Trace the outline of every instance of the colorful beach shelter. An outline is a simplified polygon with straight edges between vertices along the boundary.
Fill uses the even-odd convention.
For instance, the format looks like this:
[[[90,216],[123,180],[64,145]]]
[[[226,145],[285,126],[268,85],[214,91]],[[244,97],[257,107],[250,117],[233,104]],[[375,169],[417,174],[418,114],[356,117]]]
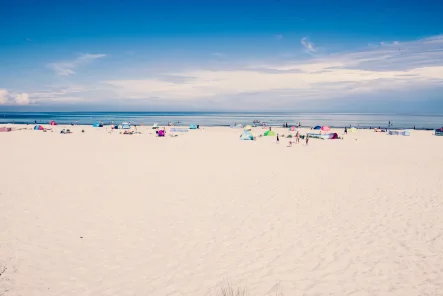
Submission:
[[[321,129],[323,131],[330,131],[330,127],[328,126],[322,126]]]
[[[274,131],[270,130],[269,130],[265,132],[264,135],[265,136],[275,136],[276,135]]]
[[[337,133],[329,133],[331,134],[327,134],[329,135],[329,139],[339,139],[339,137]]]
[[[443,136],[443,127],[440,128],[435,130],[434,132],[435,136]]]
[[[295,126],[291,126],[290,129],[290,131],[295,131]]]
[[[121,126],[122,129],[130,129],[130,124],[126,122],[123,122]]]
[[[313,128],[315,130],[321,130],[321,126],[318,125]]]
[[[34,126],[34,130],[44,130],[43,126],[39,125],[35,125],[37,126]]]
[[[244,130],[247,131],[251,131],[252,130],[252,126],[248,125],[244,127]]]
[[[240,137],[240,140],[254,140],[254,138],[253,134],[249,131],[244,131]]]
[[[189,127],[189,129],[197,129],[196,124],[195,126],[192,122]]]
[[[54,121],[51,121],[50,124],[52,126],[54,126],[58,124]]]
[[[159,130],[157,134],[159,138],[160,137],[164,137],[165,135],[165,131],[163,130]]]
[[[96,121],[93,125],[93,127],[103,127],[103,125],[101,123],[97,122]]]

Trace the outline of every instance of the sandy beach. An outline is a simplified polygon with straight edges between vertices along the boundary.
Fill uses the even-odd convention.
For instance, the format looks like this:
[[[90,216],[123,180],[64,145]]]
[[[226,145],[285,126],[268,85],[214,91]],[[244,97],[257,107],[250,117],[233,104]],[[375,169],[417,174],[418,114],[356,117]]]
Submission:
[[[275,137],[265,137],[252,141],[239,141],[241,130],[219,127],[191,130],[176,137],[157,138],[151,127],[140,127],[141,134],[124,135],[101,128],[74,126],[70,135],[59,134],[63,126],[55,126],[53,132],[26,130],[0,133],[1,170],[0,175],[0,264],[8,268],[0,279],[0,294],[21,296],[100,295],[198,296],[217,295],[220,284],[226,281],[245,288],[250,296],[267,295],[303,296],[326,295],[346,296],[392,295],[399,296],[443,296],[443,137],[435,137],[431,131],[411,131],[410,137],[392,136],[365,130],[343,136],[343,130],[336,130],[344,140],[323,140],[311,139],[307,147],[304,142],[287,148],[288,140],[281,136],[280,144],[275,144]],[[280,134],[289,135],[288,129],[274,128]],[[263,128],[253,128],[256,135],[263,133]]]

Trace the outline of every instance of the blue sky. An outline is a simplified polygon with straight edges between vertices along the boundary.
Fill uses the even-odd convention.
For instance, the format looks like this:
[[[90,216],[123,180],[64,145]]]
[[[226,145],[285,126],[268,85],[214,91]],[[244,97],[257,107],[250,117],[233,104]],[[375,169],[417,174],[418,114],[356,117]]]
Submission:
[[[386,112],[398,110],[443,112],[443,21],[441,15],[443,5],[441,1],[224,1],[44,1],[0,0],[0,110],[46,110],[50,111],[101,110],[162,110],[187,111],[191,110],[354,111]]]

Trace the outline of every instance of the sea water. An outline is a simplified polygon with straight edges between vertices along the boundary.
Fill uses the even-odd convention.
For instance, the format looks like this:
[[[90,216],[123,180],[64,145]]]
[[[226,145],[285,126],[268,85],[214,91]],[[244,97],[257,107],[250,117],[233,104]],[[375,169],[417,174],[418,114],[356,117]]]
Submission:
[[[385,128],[391,122],[391,128],[404,128],[433,129],[443,126],[443,114],[379,114],[357,113],[253,113],[228,112],[0,112],[0,123],[32,124],[36,123],[47,124],[53,120],[60,124],[84,124],[88,125],[97,122],[120,124],[122,122],[129,122],[140,125],[151,125],[156,123],[162,126],[171,122],[177,125],[187,125],[191,123],[203,126],[227,126],[235,124],[253,124],[253,120],[263,122],[270,126],[280,126],[284,124],[295,125],[299,123],[303,126],[308,127],[318,125],[327,125],[333,127],[353,126],[362,128],[377,127]]]

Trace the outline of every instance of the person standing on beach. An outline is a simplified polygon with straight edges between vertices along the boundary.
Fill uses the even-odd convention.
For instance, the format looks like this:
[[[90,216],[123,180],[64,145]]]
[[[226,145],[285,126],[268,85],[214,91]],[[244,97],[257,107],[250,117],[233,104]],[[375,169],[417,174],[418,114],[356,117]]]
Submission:
[[[307,133],[306,138],[306,146],[308,146],[309,139],[309,135]]]
[[[277,134],[276,139],[276,143],[279,144],[279,134]]]
[[[347,127],[345,127],[344,132],[347,136]]]
[[[300,136],[299,131],[297,131],[295,138],[296,136],[296,144],[299,144]]]

